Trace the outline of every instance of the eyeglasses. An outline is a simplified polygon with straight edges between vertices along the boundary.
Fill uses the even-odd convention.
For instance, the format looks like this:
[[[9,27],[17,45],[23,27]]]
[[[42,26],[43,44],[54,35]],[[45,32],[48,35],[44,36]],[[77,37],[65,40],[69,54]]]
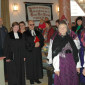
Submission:
[[[36,24],[29,24],[30,26],[34,26]]]

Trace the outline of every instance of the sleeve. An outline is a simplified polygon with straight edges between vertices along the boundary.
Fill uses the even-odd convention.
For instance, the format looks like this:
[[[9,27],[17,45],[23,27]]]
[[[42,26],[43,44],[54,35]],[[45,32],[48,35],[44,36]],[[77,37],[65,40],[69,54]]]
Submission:
[[[85,50],[84,53],[84,63],[83,67],[85,68]]]
[[[59,55],[59,54],[53,58],[53,62],[54,72],[59,71],[60,71],[59,66],[60,68],[59,61],[60,63]]]
[[[25,46],[25,49],[28,51],[32,51],[35,45],[34,40],[34,38],[28,37],[27,34],[26,36],[24,32],[23,34],[23,38]]]
[[[50,33],[50,39],[54,33],[55,32],[53,28],[52,29]]]
[[[78,50],[81,48],[79,38],[78,40],[78,36],[75,40],[74,38],[74,42]]]
[[[81,48],[79,38],[77,36],[75,40],[74,38],[74,42],[78,50]],[[79,56],[79,52],[78,51],[78,55],[79,61],[77,63],[76,68],[81,68],[81,64]]]
[[[27,58],[27,51],[25,47],[25,41],[23,36],[22,41],[22,42],[23,54],[24,56],[22,57]]]
[[[42,34],[40,33],[39,39],[40,39],[39,43],[40,41],[40,45],[41,49],[44,45],[44,38]]]
[[[9,35],[7,34],[5,39],[4,42],[4,47],[3,45],[4,52],[4,56],[6,56],[6,59],[10,59],[10,42]]]
[[[81,64],[79,56],[79,52],[78,55],[79,61],[77,63],[76,68],[81,68],[82,67]]]
[[[51,38],[50,41],[48,52],[48,57],[47,55],[48,62],[46,63],[51,64],[52,64],[52,46],[53,40]]]

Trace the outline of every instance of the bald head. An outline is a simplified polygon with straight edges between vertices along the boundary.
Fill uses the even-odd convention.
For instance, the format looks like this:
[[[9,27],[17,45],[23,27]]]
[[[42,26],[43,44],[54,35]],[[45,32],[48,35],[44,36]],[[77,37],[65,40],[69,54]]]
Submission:
[[[0,19],[0,26],[2,26],[3,25],[3,21],[1,17]]]
[[[34,27],[35,25],[33,20],[29,20],[28,22],[28,26],[30,30],[34,30]]]

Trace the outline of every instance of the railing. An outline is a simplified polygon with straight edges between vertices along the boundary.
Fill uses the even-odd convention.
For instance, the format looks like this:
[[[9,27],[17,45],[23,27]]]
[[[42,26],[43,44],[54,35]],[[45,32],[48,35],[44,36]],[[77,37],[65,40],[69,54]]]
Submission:
[[[84,12],[85,12],[85,0],[75,0]]]

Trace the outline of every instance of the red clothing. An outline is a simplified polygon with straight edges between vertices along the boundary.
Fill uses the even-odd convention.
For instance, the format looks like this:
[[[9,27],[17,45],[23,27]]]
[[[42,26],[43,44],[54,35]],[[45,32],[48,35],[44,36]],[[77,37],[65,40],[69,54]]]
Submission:
[[[43,24],[39,24],[38,28],[42,29],[43,30],[46,26],[45,21]]]
[[[50,41],[50,39],[54,32],[54,29],[52,28],[51,27],[48,31],[46,29],[43,31],[43,36],[44,36],[46,32],[47,31],[47,35],[47,39],[45,39],[45,43],[49,43]],[[46,37],[44,37],[44,38],[45,38]]]
[[[38,37],[36,35],[35,39],[34,43],[35,41],[35,43],[40,41]]]

